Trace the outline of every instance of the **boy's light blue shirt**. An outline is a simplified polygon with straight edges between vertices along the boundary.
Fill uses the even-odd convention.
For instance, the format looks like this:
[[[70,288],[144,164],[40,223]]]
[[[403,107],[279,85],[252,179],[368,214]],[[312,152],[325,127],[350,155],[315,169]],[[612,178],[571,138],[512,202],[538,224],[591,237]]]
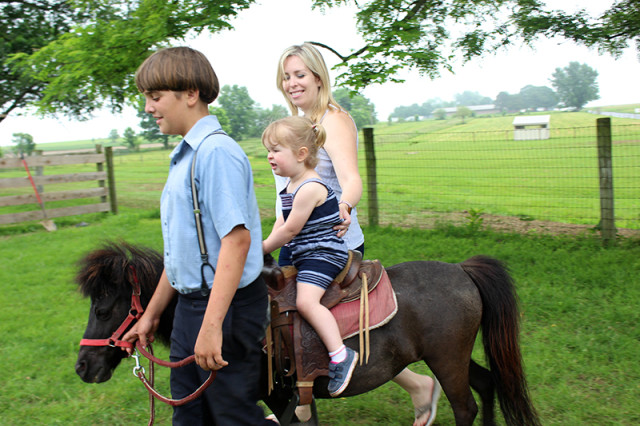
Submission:
[[[200,290],[202,263],[194,217],[190,179],[191,164],[195,150],[198,151],[196,162],[196,179],[206,245],[210,264],[216,267],[222,239],[236,226],[241,225],[250,231],[251,244],[239,288],[244,287],[253,282],[261,272],[263,264],[261,223],[253,185],[252,171],[248,158],[238,144],[226,134],[209,135],[222,127],[215,116],[207,116],[198,121],[169,156],[171,160],[168,177],[161,198],[161,220],[164,243],[164,265],[170,284],[179,292],[185,294]],[[213,281],[213,273],[206,267],[205,277],[210,288]]]

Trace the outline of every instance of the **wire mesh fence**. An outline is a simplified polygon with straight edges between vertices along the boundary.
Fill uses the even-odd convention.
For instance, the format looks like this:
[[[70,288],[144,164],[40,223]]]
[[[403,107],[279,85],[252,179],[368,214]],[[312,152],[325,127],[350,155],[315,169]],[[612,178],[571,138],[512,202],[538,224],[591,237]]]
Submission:
[[[372,181],[365,148],[365,137],[360,135],[359,164],[365,190],[357,210],[362,224],[367,224],[375,219],[380,226],[402,226],[428,228],[444,223],[489,227],[500,231],[555,233],[570,233],[599,232],[601,216],[601,197],[596,120],[592,125],[549,129],[549,140],[514,140],[514,130],[462,132],[440,131],[399,133],[394,127],[376,127],[374,137],[375,167],[376,182]],[[629,120],[631,124],[616,124],[611,127],[613,201],[615,226],[620,235],[640,235],[640,124]],[[119,206],[137,208],[156,208],[168,169],[168,151],[154,149],[119,156],[114,160]],[[258,139],[239,142],[251,160],[257,199],[263,218],[273,217],[276,194],[272,172],[266,159],[266,153]],[[14,176],[7,171],[2,177]],[[22,170],[16,169],[16,177]]]
[[[370,209],[372,180],[367,175],[365,153],[360,160],[365,189],[358,211],[362,221],[366,223],[377,213],[380,225],[398,225],[430,227],[438,223],[475,224],[482,223],[499,230],[570,233],[598,230],[600,222],[600,183],[596,125],[587,127],[551,128],[549,140],[514,140],[514,131],[449,132],[376,134],[374,138],[377,208],[374,213]],[[620,234],[633,233],[640,230],[640,124],[612,125],[613,188],[615,224]]]

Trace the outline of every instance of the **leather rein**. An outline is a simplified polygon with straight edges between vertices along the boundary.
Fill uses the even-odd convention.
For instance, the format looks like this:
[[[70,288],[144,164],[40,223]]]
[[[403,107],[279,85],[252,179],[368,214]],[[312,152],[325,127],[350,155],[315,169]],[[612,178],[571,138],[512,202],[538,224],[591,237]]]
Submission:
[[[81,339],[80,346],[104,347],[102,346],[136,349],[136,353],[130,356],[136,360],[136,365],[133,369],[133,374],[140,379],[150,394],[150,405],[151,417],[148,425],[154,424],[154,397],[172,406],[181,406],[198,398],[215,379],[216,371],[212,370],[206,381],[191,394],[181,399],[171,399],[160,394],[154,387],[154,365],[158,364],[165,367],[176,368],[187,365],[195,361],[195,355],[191,355],[181,361],[173,362],[161,360],[153,355],[153,351],[150,341],[148,345],[148,352],[138,340],[135,344],[121,339],[127,330],[141,317],[144,311],[140,299],[141,289],[134,266],[130,266],[133,278],[131,302],[129,313],[122,323],[108,339]],[[150,376],[148,380],[145,376],[145,369],[141,366],[138,352],[149,360]]]

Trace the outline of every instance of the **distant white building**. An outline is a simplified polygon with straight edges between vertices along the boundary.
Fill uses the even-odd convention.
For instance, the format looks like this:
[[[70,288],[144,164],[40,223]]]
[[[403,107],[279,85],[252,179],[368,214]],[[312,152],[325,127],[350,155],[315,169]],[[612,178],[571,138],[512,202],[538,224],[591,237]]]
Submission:
[[[492,104],[486,104],[488,105],[483,105],[465,106],[470,110],[476,115],[491,114],[495,114],[501,112]],[[441,108],[446,112],[448,116],[454,115],[457,111],[457,106],[455,107],[451,107]]]
[[[518,116],[513,119],[514,133],[514,140],[538,140],[549,139],[550,135],[549,125],[550,121],[550,115],[537,115],[533,116]]]

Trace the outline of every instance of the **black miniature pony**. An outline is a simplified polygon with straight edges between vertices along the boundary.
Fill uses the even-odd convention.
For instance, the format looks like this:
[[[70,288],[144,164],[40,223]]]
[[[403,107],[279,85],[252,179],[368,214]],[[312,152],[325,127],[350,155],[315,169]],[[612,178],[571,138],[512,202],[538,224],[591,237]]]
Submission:
[[[494,424],[494,394],[497,394],[505,420],[510,425],[538,425],[539,421],[529,396],[518,343],[519,319],[516,296],[511,277],[499,260],[481,256],[475,256],[459,264],[424,261],[406,262],[386,268],[398,301],[398,312],[388,324],[371,331],[371,350],[368,364],[358,366],[348,387],[341,396],[346,397],[367,392],[389,381],[410,364],[420,360],[426,362],[441,384],[452,407],[457,425],[471,425],[479,411],[470,388],[476,389],[482,400],[484,425]],[[142,305],[146,306],[163,270],[162,258],[156,251],[123,243],[109,243],[88,254],[80,262],[76,280],[83,295],[91,297],[91,309],[84,339],[107,339],[127,317],[131,303],[132,283],[136,280],[140,283]],[[81,346],[75,370],[84,382],[95,383],[107,381],[126,353],[115,347]],[[278,417],[282,415],[293,395],[292,385],[285,380],[275,379],[280,385],[268,396],[266,357],[262,365],[263,400]],[[470,359],[478,331],[482,325],[483,342],[489,370]],[[169,341],[175,304],[166,309],[156,335],[160,341]],[[313,390],[315,398],[329,398],[326,377],[317,377]],[[358,349],[357,336],[344,341],[346,345]]]

